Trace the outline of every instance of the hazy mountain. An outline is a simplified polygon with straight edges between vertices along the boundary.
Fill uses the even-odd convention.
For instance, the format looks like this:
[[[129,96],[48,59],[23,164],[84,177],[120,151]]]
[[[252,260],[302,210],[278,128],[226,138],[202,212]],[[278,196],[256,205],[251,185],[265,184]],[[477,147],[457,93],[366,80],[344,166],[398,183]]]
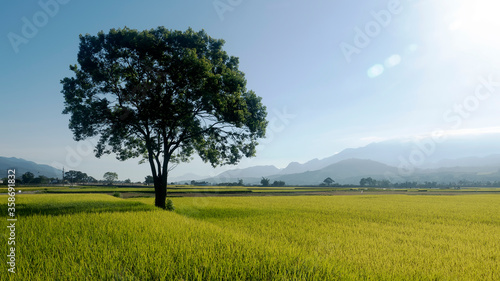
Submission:
[[[226,171],[217,175],[218,176],[207,178],[209,177],[204,177],[195,180],[206,181],[212,183],[218,183],[237,182],[242,179],[245,184],[255,184],[260,183],[261,178],[276,174],[280,172],[280,169],[272,165],[268,165],[264,166],[255,166],[247,168],[241,169],[235,169]]]
[[[435,168],[446,167],[481,167],[496,166],[500,166],[500,154],[496,154],[483,157],[469,157],[454,159],[443,159],[432,164],[431,166]]]
[[[268,176],[279,173],[280,169],[272,165],[268,165],[264,166],[255,166],[247,168],[230,170],[222,173],[216,176],[216,178],[223,179],[247,178],[259,178]]]
[[[410,181],[418,181],[422,182],[427,181],[432,182],[434,181],[439,183],[458,182],[463,180],[472,181],[477,181],[484,182],[489,181],[493,182],[496,181],[500,181],[500,165],[495,166],[469,167],[451,167],[435,169],[428,169],[420,171],[416,173],[410,177]]]
[[[426,182],[436,182],[441,183],[458,182],[463,180],[474,181],[500,181],[500,164],[495,165],[477,166],[466,166],[446,167],[435,169],[415,169],[413,173],[407,174],[401,174],[398,168],[371,160],[363,159],[346,159],[318,170],[291,174],[278,174],[267,176],[271,181],[280,180],[285,182],[290,185],[316,185],[321,183],[328,177],[334,179],[337,183],[346,184],[359,184],[361,178],[371,177],[377,180],[388,180],[392,182],[416,181],[421,183]],[[245,184],[259,184],[262,177],[241,177],[218,177],[206,179],[205,180],[212,183],[229,182],[234,182],[242,178]]]
[[[289,174],[298,173],[317,170],[325,167],[334,162],[328,160],[328,158],[326,159],[321,159],[323,160],[315,159],[311,160],[303,164],[301,164],[297,162],[292,162],[285,168],[280,171],[280,174]]]
[[[304,185],[312,185],[319,184],[328,177],[330,177],[339,183],[346,184],[357,184],[362,177],[369,177],[382,179],[386,173],[397,173],[397,168],[386,165],[375,161],[363,159],[347,159],[330,165],[324,168],[314,171],[309,171],[301,173],[282,175],[276,175],[271,177],[271,180],[282,180],[289,184]]]
[[[168,180],[168,182],[173,182],[188,181],[195,180],[195,181],[207,178],[207,176],[204,176],[198,175],[194,173],[189,173],[174,177],[169,177]]]
[[[306,166],[305,164],[301,164],[297,162],[290,162],[287,167],[279,171],[281,172],[278,173],[283,174],[289,174],[300,173],[306,171],[304,167]]]
[[[244,169],[229,170],[213,178],[203,179],[212,182],[233,182],[243,178],[245,183],[259,183],[262,177],[268,177],[274,180],[282,180],[289,184],[317,184],[321,182],[327,177],[331,177],[341,183],[359,183],[360,178],[370,176],[382,179],[389,173],[392,177],[386,178],[394,182],[398,182],[406,180],[439,181],[445,181],[462,177],[473,179],[500,180],[495,174],[500,168],[500,134],[487,134],[479,136],[454,136],[442,141],[428,137],[414,140],[404,139],[397,139],[372,143],[363,147],[346,149],[332,156],[322,159],[314,159],[302,164],[297,162],[292,162],[285,168],[280,170],[274,166],[257,166]],[[401,173],[401,169],[407,169],[411,168],[411,173]]]
[[[4,157],[0,157],[0,171],[2,171],[3,175],[0,175],[0,177],[6,177],[8,169],[16,169],[16,175],[19,179],[25,172],[31,172],[37,177],[41,175],[51,178],[62,178],[62,170],[57,169],[51,166],[42,164],[38,164],[34,162],[18,158],[11,157],[11,158]]]
[[[410,154],[412,147],[412,143],[407,141],[401,140],[390,140],[370,144],[366,146],[358,148],[349,148],[344,150],[339,153],[327,158],[322,160],[326,163],[335,163],[343,160],[356,158],[357,159],[364,159],[376,161],[382,163],[389,165],[396,166],[399,164],[399,157],[406,154]]]
[[[461,165],[468,166],[479,166],[488,163],[492,164],[496,163],[500,163],[492,154],[496,154],[500,156],[500,134],[489,134],[480,136],[458,136],[450,137],[446,140],[441,142],[429,137],[416,140],[401,139],[384,141],[373,143],[363,147],[346,149],[332,156],[320,160],[314,159],[303,164],[293,162],[280,172],[280,174],[290,174],[318,170],[343,160],[352,159],[364,159],[376,161],[391,166],[398,167],[412,161],[413,156],[413,162],[417,161],[417,168],[436,168],[450,166],[459,158],[471,158],[463,161]]]
[[[279,174],[270,177],[271,180],[281,180],[292,185],[313,185],[318,184],[328,177],[330,177],[338,183],[345,184],[359,184],[361,178],[371,177],[378,180],[388,180],[392,182],[417,181],[418,182],[436,182],[441,183],[458,182],[463,180],[472,181],[500,181],[500,162],[496,162],[499,156],[492,156],[481,158],[465,158],[455,159],[455,163],[469,164],[478,164],[475,166],[461,166],[445,167],[434,169],[415,169],[411,174],[401,174],[398,168],[371,160],[361,159],[349,159],[338,162],[319,170],[293,174],[283,175]],[[480,159],[487,159],[492,161],[481,162]]]
[[[359,148],[352,148],[346,149],[339,153],[323,159],[314,159],[302,164],[297,162],[292,162],[285,168],[280,170],[274,166],[262,166],[252,167],[245,169],[238,169],[226,171],[215,178],[226,178],[230,179],[237,178],[257,178],[266,177],[272,175],[283,175],[303,173],[309,171],[316,171],[343,160],[352,159],[364,159],[371,160],[387,164],[390,163],[394,165],[394,161],[390,161],[392,158],[397,159],[397,155],[401,154],[404,149],[405,145],[397,141],[386,141],[388,142],[377,143],[373,143],[367,146]],[[406,150],[409,150],[409,145],[407,145]]]

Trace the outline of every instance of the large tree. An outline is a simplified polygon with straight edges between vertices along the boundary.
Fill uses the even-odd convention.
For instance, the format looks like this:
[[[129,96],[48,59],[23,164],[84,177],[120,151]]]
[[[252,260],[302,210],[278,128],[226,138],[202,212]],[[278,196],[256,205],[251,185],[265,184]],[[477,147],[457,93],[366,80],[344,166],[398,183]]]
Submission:
[[[72,170],[71,170],[67,172],[66,171],[64,175],[65,179],[70,181],[70,183],[78,183],[87,182],[88,178],[88,176],[87,174],[80,171]]]
[[[108,182],[109,185],[114,184],[112,183],[118,179],[118,174],[114,172],[106,172],[103,176],[104,180],[107,182]]]
[[[140,157],[149,162],[154,180],[156,206],[165,208],[167,189],[167,176],[170,169],[178,163],[188,161],[195,152],[206,162],[210,162],[214,167],[225,164],[235,164],[244,157],[255,156],[258,138],[264,137],[267,124],[265,107],[255,93],[246,89],[246,80],[243,73],[238,68],[238,58],[228,55],[222,48],[225,41],[209,37],[204,31],[194,32],[191,28],[184,32],[158,28],[140,32],[129,28],[113,29],[108,33],[101,32],[94,36],[90,35],[80,36],[80,45],[78,55],[78,65],[69,66],[75,76],[62,79],[65,107],[63,113],[71,115],[69,126],[77,141],[92,137],[100,137],[95,149],[96,157],[115,152],[119,160]]]

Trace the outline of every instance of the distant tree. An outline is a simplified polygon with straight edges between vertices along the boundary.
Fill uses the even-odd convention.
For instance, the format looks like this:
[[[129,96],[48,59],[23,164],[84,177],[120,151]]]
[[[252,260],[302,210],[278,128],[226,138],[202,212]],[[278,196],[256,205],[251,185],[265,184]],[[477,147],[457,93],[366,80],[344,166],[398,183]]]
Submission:
[[[238,186],[243,186],[244,184],[242,179],[239,179],[237,185]]]
[[[335,181],[329,177],[327,178],[322,182],[324,183],[328,186],[332,185]]]
[[[377,181],[377,186],[384,187],[391,187],[392,185],[392,183],[388,180],[381,180]]]
[[[97,183],[98,181],[98,180],[91,176],[89,176],[86,178],[86,182],[91,183]]]
[[[22,178],[22,180],[23,184],[27,184],[31,183],[34,179],[35,178],[33,173],[29,172],[27,172],[23,174],[21,178]]]
[[[78,171],[74,170],[71,170],[64,173],[64,179],[66,180],[70,183],[74,183],[77,176],[76,176]]]
[[[183,32],[159,27],[155,29],[140,31],[127,28],[111,30],[107,33],[101,32],[94,36],[89,34],[80,36],[78,63],[70,66],[73,76],[62,79],[65,102],[64,114],[71,114],[69,126],[76,141],[99,136],[95,150],[97,157],[114,152],[121,161],[141,156],[150,166],[154,180],[155,194],[155,206],[166,209],[167,173],[179,163],[189,161],[195,152],[202,160],[214,166],[238,163],[242,158],[255,156],[258,139],[264,137],[267,124],[265,107],[255,92],[247,89],[244,73],[238,68],[239,62],[237,57],[229,56],[223,49],[224,41],[208,36],[205,31],[196,32],[190,29]]]
[[[50,180],[48,177],[41,175],[33,179],[31,183],[36,184],[47,184],[51,181]]]
[[[67,180],[71,183],[77,183],[88,182],[88,178],[89,178],[87,174],[80,171],[73,170],[69,170],[71,171],[65,172],[64,177]]]
[[[407,181],[403,183],[399,183],[397,186],[397,187],[408,188],[416,188],[418,186],[418,182],[411,182]],[[453,185],[452,183],[451,185]]]
[[[264,186],[269,186],[270,184],[270,179],[263,177],[262,177],[261,181],[261,185]]]
[[[283,181],[274,181],[272,185],[272,186],[279,187],[285,186],[285,182]]]
[[[126,179],[124,182],[124,183],[129,184],[131,183],[131,180],[130,179]]]
[[[147,185],[154,183],[154,178],[151,176],[149,175],[145,177],[145,182],[143,182]]]
[[[372,186],[370,187],[376,186],[377,182],[377,181],[370,177],[366,178],[362,178],[360,181],[360,186]]]
[[[103,176],[104,180],[109,184],[111,185],[115,181],[119,178],[118,177],[117,173],[113,172],[106,172]]]

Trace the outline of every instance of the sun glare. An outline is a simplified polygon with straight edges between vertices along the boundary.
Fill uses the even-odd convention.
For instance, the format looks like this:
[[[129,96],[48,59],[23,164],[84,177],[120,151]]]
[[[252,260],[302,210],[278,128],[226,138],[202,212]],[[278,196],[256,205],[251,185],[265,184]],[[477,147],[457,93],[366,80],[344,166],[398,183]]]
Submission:
[[[500,47],[500,38],[497,33],[500,29],[500,16],[498,15],[500,10],[500,1],[496,0],[465,0],[457,3],[459,7],[454,15],[454,19],[450,24],[449,28],[453,31],[458,32],[466,36],[470,43],[486,47],[496,48]]]

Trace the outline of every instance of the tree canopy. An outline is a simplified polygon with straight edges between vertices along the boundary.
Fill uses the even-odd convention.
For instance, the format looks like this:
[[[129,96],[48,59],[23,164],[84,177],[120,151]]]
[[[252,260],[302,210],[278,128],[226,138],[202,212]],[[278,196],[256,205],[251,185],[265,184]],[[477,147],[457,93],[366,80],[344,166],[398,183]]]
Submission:
[[[35,178],[34,174],[28,171],[29,172],[24,173],[22,176],[22,182],[25,184],[31,183],[34,179]]]
[[[145,177],[145,179],[144,183],[147,185],[148,185],[155,182],[154,181],[154,180],[152,176],[150,175],[149,175]]]
[[[328,177],[322,182],[328,186],[332,185],[335,181],[329,177]]]
[[[69,126],[77,141],[92,137],[100,137],[95,149],[96,157],[114,152],[119,160],[141,157],[150,164],[154,181],[157,206],[164,208],[168,170],[178,163],[188,161],[195,152],[205,161],[215,166],[226,164],[235,164],[244,157],[255,156],[257,139],[265,136],[267,112],[259,97],[252,91],[246,89],[246,80],[243,73],[238,69],[239,59],[228,55],[222,48],[225,41],[209,37],[204,31],[194,32],[191,28],[184,32],[158,28],[139,32],[130,28],[112,29],[109,33],[99,32],[96,36],[88,35],[80,36],[80,46],[78,54],[78,65],[69,66],[75,76],[62,79],[65,107],[63,113],[71,115]]]
[[[87,174],[80,171],[72,170],[69,171],[64,173],[64,178],[70,182],[71,183],[78,183],[95,181],[95,179],[94,178],[87,175]]]
[[[261,182],[262,186],[269,186],[270,184],[270,179],[268,178],[262,177]]]
[[[111,184],[118,179],[118,174],[114,172],[106,172],[103,176],[104,180],[108,182],[108,184]]]

